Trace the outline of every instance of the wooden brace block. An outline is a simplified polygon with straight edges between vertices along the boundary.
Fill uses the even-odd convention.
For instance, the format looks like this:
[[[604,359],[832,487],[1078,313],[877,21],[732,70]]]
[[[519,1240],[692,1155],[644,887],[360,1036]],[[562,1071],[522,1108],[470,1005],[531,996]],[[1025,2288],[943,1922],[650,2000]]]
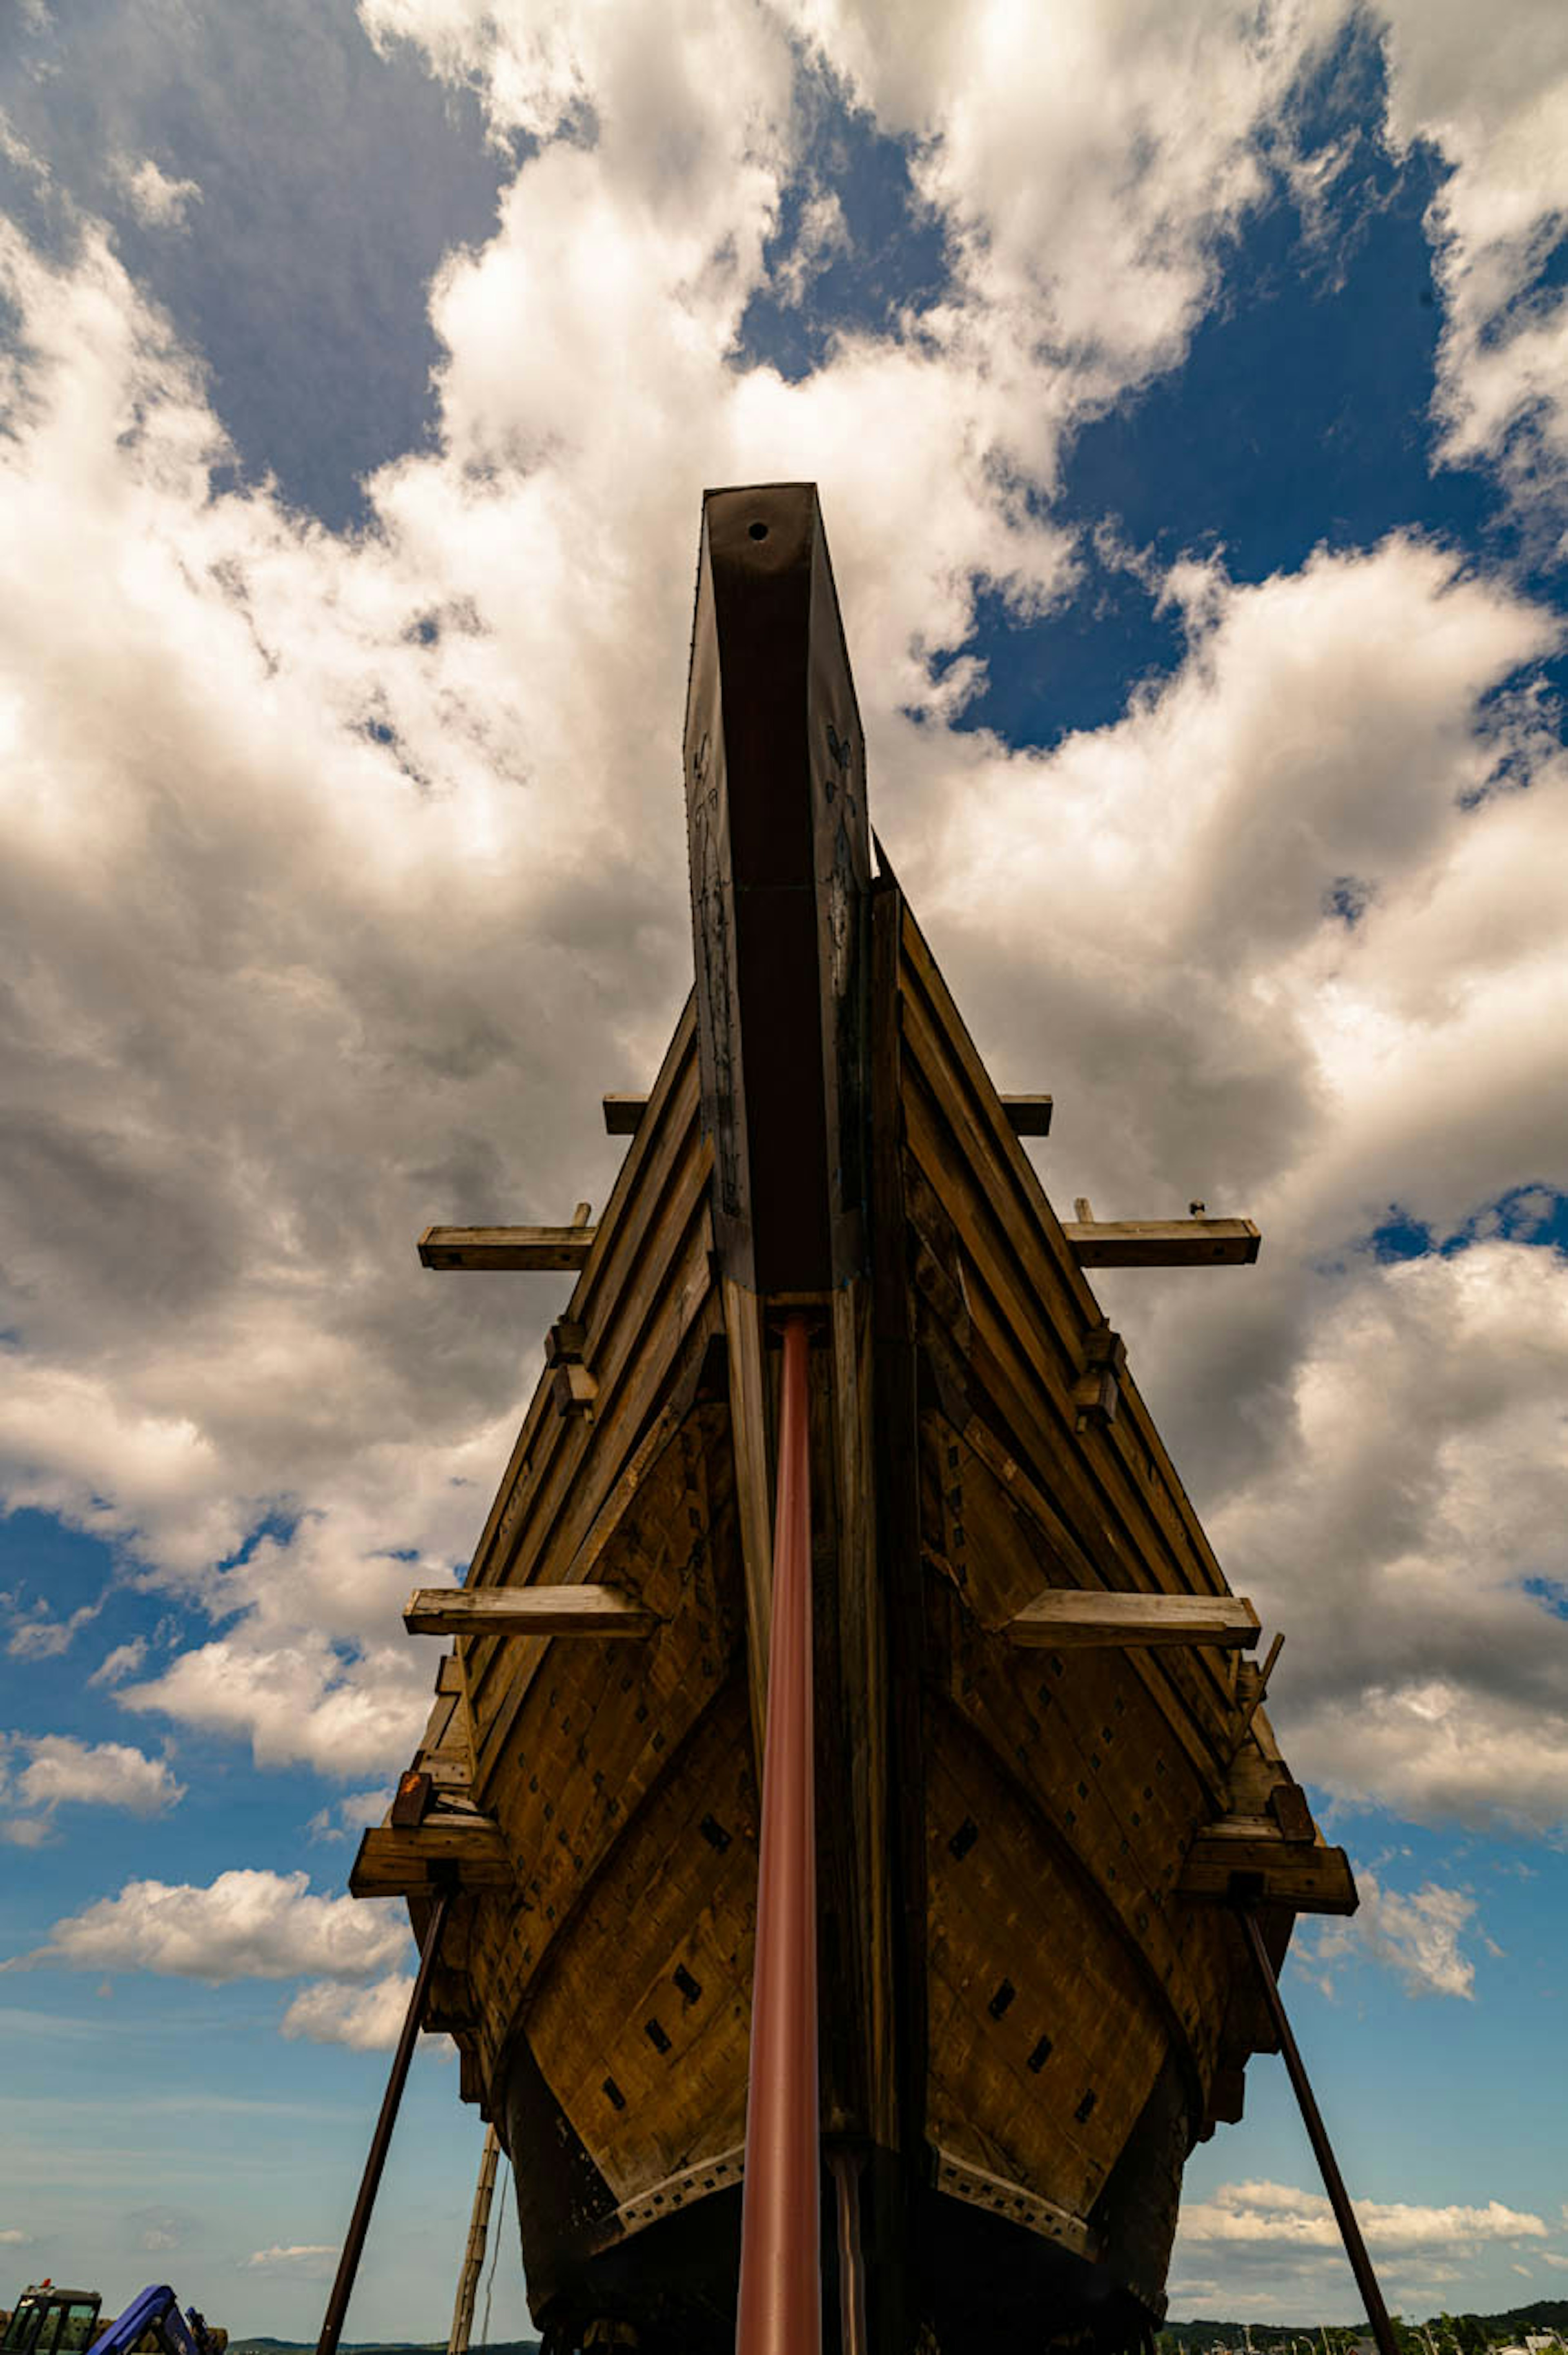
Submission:
[[[491,1587],[415,1591],[403,1614],[406,1628],[413,1634],[459,1634],[472,1636],[491,1636],[639,1637],[651,1634],[661,1624],[659,1615],[618,1588],[581,1583],[572,1586]]]
[[[1160,1221],[1079,1220],[1064,1224],[1063,1232],[1081,1267],[1180,1266],[1253,1263],[1257,1260],[1261,1239],[1259,1228],[1249,1219],[1203,1218]]]
[[[1233,1818],[1211,1825],[1196,1835],[1176,1886],[1179,1897],[1196,1901],[1245,1900],[1250,1903],[1279,1905],[1292,1911],[1348,1914],[1355,1912],[1359,1900],[1346,1853],[1342,1849],[1285,1840],[1266,1818]]]
[[[580,1360],[570,1359],[555,1364],[551,1377],[553,1399],[558,1414],[565,1417],[578,1412],[591,1423],[593,1404],[598,1393],[598,1380]]]
[[[586,1330],[581,1320],[571,1318],[558,1319],[548,1330],[545,1345],[546,1363],[551,1367],[581,1361],[586,1345]]]
[[[605,1133],[613,1136],[630,1136],[635,1135],[646,1110],[647,1099],[645,1095],[607,1093],[602,1099]]]
[[[1315,1841],[1317,1829],[1305,1792],[1300,1785],[1293,1782],[1282,1781],[1273,1787],[1267,1800],[1268,1811],[1286,1841],[1306,1843]]]
[[[1121,1379],[1125,1370],[1126,1350],[1119,1335],[1103,1319],[1084,1337],[1083,1369],[1075,1381],[1072,1396],[1076,1413],[1076,1429],[1081,1433],[1092,1426],[1106,1428],[1115,1421],[1119,1402]]]
[[[397,1829],[413,1829],[421,1824],[428,1811],[433,1796],[433,1781],[429,1772],[411,1767],[401,1774],[390,1809],[390,1825]]]
[[[418,1247],[421,1263],[430,1269],[481,1271],[576,1271],[584,1266],[598,1230],[591,1224],[553,1227],[516,1226],[471,1228],[432,1226],[423,1231]]]
[[[460,1889],[512,1888],[517,1876],[500,1828],[487,1817],[435,1815],[413,1828],[372,1828],[364,1832],[349,1879],[350,1894],[357,1898],[399,1896],[428,1891],[445,1878],[453,1878]]]
[[[1003,1094],[1000,1100],[1009,1125],[1015,1135],[1024,1137],[1043,1137],[1050,1134],[1053,1104],[1051,1094]]]
[[[1040,1594],[1008,1623],[1005,1632],[1012,1644],[1059,1648],[1098,1646],[1144,1646],[1182,1644],[1239,1649],[1256,1644],[1260,1623],[1252,1604],[1245,1597],[1175,1595],[1138,1593],[1109,1593],[1075,1589],[1051,1589]]]

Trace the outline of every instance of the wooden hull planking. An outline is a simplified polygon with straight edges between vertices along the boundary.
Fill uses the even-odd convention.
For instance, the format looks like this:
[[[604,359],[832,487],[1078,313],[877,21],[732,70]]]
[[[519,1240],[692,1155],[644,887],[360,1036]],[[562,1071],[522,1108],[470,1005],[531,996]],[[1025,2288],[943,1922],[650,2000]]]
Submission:
[[[1296,1810],[1270,1816],[1270,1793],[1294,1790],[1235,1649],[1019,1645],[1008,1627],[1046,1589],[1221,1598],[1230,1592],[1083,1271],[892,877],[869,875],[859,731],[816,514],[781,492],[763,512],[801,549],[769,583],[751,643],[726,634],[724,566],[746,587],[735,517],[709,498],[688,743],[699,977],[598,1224],[475,1556],[468,1588],[608,1587],[654,1615],[635,1639],[462,1633],[414,1768],[431,1778],[419,1821],[368,1835],[354,1886],[404,1889],[419,1928],[435,1879],[457,1877],[432,2021],[458,2039],[464,2094],[495,2120],[512,2158],[532,2310],[561,2348],[594,2316],[624,2318],[651,2350],[731,2345],[745,2119],[777,1354],[768,1319],[782,1299],[816,1313],[812,1379],[822,2128],[860,2161],[873,2348],[989,2349],[1003,2336],[1131,2347],[1158,2317],[1185,2155],[1239,2104],[1245,2058],[1273,2041],[1230,1910],[1193,1892],[1217,1824],[1237,1826],[1276,1966],[1307,1859],[1325,1902],[1353,1904],[1347,1869]],[[763,757],[722,702],[763,657],[769,626],[802,650],[784,687],[834,748],[808,827],[778,854],[805,863],[788,890],[745,868],[775,855],[717,773]],[[789,1105],[828,1191],[789,1191]],[[775,967],[820,1023],[794,1032],[768,995]],[[763,1084],[772,1057],[797,1084]]]

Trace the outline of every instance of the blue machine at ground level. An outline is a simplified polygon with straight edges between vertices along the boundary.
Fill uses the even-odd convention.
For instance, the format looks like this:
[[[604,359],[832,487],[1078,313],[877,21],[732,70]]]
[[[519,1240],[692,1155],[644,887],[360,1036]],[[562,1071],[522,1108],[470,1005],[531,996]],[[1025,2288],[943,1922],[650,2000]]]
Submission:
[[[174,2288],[165,2284],[147,2286],[92,2343],[91,2355],[223,2355],[228,2344],[228,2332],[209,2328],[194,2305],[182,2315]]]

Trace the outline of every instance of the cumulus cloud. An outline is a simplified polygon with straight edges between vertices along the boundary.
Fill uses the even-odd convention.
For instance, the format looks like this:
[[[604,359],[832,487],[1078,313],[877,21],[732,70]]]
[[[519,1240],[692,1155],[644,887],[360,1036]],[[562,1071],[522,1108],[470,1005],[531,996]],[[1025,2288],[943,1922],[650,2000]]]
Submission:
[[[1429,221],[1445,312],[1436,401],[1444,456],[1456,463],[1485,459],[1499,463],[1525,505],[1543,498],[1560,533],[1568,519],[1568,296],[1541,280],[1568,214],[1568,27],[1560,12],[1508,0],[1484,21],[1462,6],[1429,5],[1429,0],[1379,0],[1389,67],[1387,134],[1402,151],[1417,138],[1431,142],[1450,166]]]
[[[29,1761],[16,1776],[15,1794],[24,1806],[50,1810],[63,1804],[109,1806],[145,1817],[165,1812],[184,1797],[186,1786],[176,1780],[167,1762],[119,1743],[87,1744],[69,1736],[16,1737]]]
[[[1221,2247],[1290,2254],[1339,2251],[1341,2244],[1330,2205],[1325,2197],[1270,2181],[1221,2185],[1211,2199],[1183,2202],[1179,2217],[1179,2249]],[[1357,2214],[1371,2252],[1387,2258],[1439,2248],[1469,2254],[1490,2242],[1514,2243],[1543,2236],[1548,2229],[1540,2216],[1512,2210],[1495,2200],[1477,2205],[1428,2206],[1355,2200]]]
[[[356,1836],[366,1827],[381,1822],[393,1795],[389,1787],[381,1787],[347,1794],[331,1806],[321,1808],[308,1820],[307,1832],[314,1840],[336,1842]]]
[[[304,1870],[284,1875],[264,1870],[233,1868],[205,1886],[138,1881],[54,1924],[47,1945],[27,1961],[53,1961],[85,1970],[143,1970],[219,1985],[244,1978],[282,1979],[308,1974],[349,1982],[368,1978],[401,1958],[408,1945],[407,1923],[388,1906],[312,1893]]]
[[[413,1982],[411,1976],[393,1974],[363,1989],[324,1982],[304,1987],[288,2006],[281,2024],[284,2038],[343,2045],[357,2051],[385,2051],[395,2045],[405,2017]]]
[[[1475,1963],[1460,1947],[1460,1938],[1477,1913],[1476,1902],[1460,1891],[1428,1884],[1408,1895],[1384,1887],[1371,1869],[1358,1866],[1356,1878],[1360,1904],[1354,1917],[1320,1923],[1315,1958],[1321,1966],[1362,1954],[1392,1969],[1411,1994],[1434,1994],[1469,1999],[1474,1996]]]
[[[397,1628],[408,1586],[449,1576],[479,1530],[560,1288],[421,1276],[411,1241],[429,1219],[552,1219],[613,1176],[594,1098],[648,1079],[690,972],[677,755],[697,500],[703,482],[813,475],[821,481],[871,748],[879,826],[1001,1080],[1057,1092],[1052,1189],[1133,1215],[1206,1199],[1261,1217],[1264,1261],[1245,1277],[1109,1279],[1103,1288],[1235,1579],[1292,1630],[1278,1700],[1296,1764],[1349,1797],[1553,1824],[1568,1811],[1568,1699],[1527,1579],[1552,1569],[1563,1504],[1546,1420],[1565,1328],[1560,1259],[1512,1231],[1393,1270],[1357,1246],[1392,1205],[1449,1234],[1510,1188],[1561,1185],[1568,797],[1552,710],[1532,682],[1557,625],[1519,589],[1410,531],[1243,587],[1215,559],[1146,570],[1186,634],[1186,658],[1112,726],[1037,755],[949,725],[980,681],[969,642],[981,583],[1026,616],[1072,594],[1080,550],[1051,501],[1076,424],[1178,361],[1269,177],[1269,141],[1348,13],[1328,2],[1176,11],[1075,0],[1020,45],[1005,5],[487,9],[469,0],[360,0],[366,29],[479,94],[514,165],[488,241],[449,256],[430,293],[442,350],[432,437],[368,483],[368,527],[339,538],[233,478],[206,378],[91,221],[64,261],[0,233],[0,289],[19,320],[0,472],[0,973],[8,1252],[0,1343],[0,1476],[8,1501],[71,1518],[211,1618],[200,1642],[113,1672],[126,1708],[248,1742],[256,1760],[368,1780],[401,1763],[426,1706],[429,1668]],[[845,331],[801,383],[735,356],[825,91],[903,143],[951,267],[921,318]],[[1386,9],[1392,134],[1435,137],[1450,161],[1443,287],[1455,323],[1490,250],[1532,251],[1557,163],[1530,178],[1529,94],[1510,42],[1465,95],[1479,29]],[[1493,230],[1465,105],[1518,123],[1519,206]],[[836,247],[825,182],[773,292]]]

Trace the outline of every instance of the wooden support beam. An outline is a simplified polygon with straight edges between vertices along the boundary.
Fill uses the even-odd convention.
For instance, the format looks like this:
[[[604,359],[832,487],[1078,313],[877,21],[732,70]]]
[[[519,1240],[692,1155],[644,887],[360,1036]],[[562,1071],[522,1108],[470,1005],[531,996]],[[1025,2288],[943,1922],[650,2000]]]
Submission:
[[[1251,1264],[1257,1259],[1261,1238],[1258,1227],[1248,1219],[1202,1218],[1157,1221],[1102,1220],[1083,1218],[1064,1225],[1063,1231],[1081,1267],[1128,1267]]]
[[[1177,1884],[1177,1894],[1191,1901],[1244,1900],[1248,1904],[1278,1905],[1294,1911],[1347,1914],[1356,1912],[1359,1900],[1345,1849],[1285,1838],[1269,1817],[1230,1817],[1206,1826],[1193,1839]]]
[[[1054,1098],[1049,1093],[1003,1093],[999,1099],[1010,1127],[1020,1137],[1045,1137],[1051,1131]],[[639,1094],[606,1093],[601,1098],[606,1135],[613,1136],[634,1136],[646,1110],[647,1097]]]
[[[514,1865],[499,1827],[490,1819],[473,1814],[429,1815],[417,1828],[373,1827],[364,1832],[349,1879],[350,1894],[356,1898],[402,1896],[427,1891],[453,1877],[459,1889],[509,1888],[516,1884]]]
[[[653,1633],[661,1623],[659,1616],[617,1588],[602,1585],[456,1588],[415,1591],[403,1613],[408,1632],[423,1635],[464,1635],[472,1636],[557,1636],[640,1637]]]
[[[472,1228],[431,1226],[420,1236],[418,1248],[421,1263],[429,1269],[483,1271],[576,1271],[584,1266],[598,1230],[587,1222],[556,1227],[517,1226]]]
[[[1196,1645],[1232,1649],[1250,1648],[1259,1638],[1259,1617],[1245,1597],[1184,1595],[1052,1588],[1040,1594],[1007,1624],[1006,1636],[1016,1645],[1061,1649],[1070,1647]]]

